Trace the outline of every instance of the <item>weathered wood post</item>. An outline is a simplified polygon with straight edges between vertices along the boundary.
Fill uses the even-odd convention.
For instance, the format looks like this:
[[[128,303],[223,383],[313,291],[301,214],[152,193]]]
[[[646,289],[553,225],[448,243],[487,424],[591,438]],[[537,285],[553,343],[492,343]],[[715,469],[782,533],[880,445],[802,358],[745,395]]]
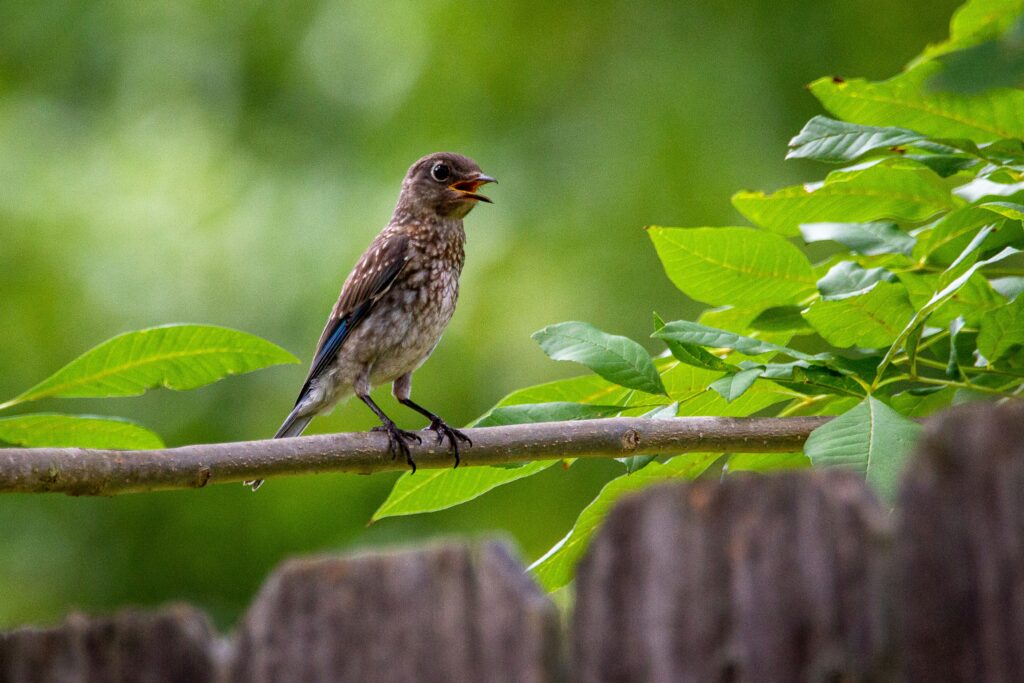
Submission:
[[[899,493],[896,553],[898,587],[897,598],[905,679],[911,681],[1024,681],[1024,400],[1001,405],[968,404],[949,411],[931,421]]]
[[[59,626],[46,629],[24,628],[0,634],[0,683],[84,683],[89,682],[150,683],[204,683],[217,681],[216,651],[219,639],[205,614],[187,606],[173,606],[158,611],[148,612],[126,610],[109,617],[88,617],[79,614],[70,616]]]
[[[858,475],[847,472],[825,471],[788,473],[766,477],[731,477],[723,483],[712,481],[656,487],[624,501],[614,509],[578,570],[574,639],[573,674],[579,681],[773,681],[878,680],[887,677],[893,663],[885,617],[886,557],[890,540],[887,517]]]
[[[264,585],[237,633],[228,679],[239,682],[290,681],[503,681],[527,683],[559,679],[558,612],[502,544],[486,543],[476,546],[450,543],[418,550],[288,561]]]

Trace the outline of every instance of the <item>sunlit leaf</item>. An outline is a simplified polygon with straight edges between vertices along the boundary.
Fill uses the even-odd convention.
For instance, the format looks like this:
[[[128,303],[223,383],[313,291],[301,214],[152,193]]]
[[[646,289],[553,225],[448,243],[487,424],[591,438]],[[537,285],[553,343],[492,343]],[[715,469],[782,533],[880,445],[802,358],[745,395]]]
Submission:
[[[877,165],[855,173],[837,176],[835,180],[814,186],[794,186],[781,189],[771,194],[760,192],[740,192],[733,196],[733,205],[754,224],[786,236],[797,236],[801,224],[821,222],[861,222],[888,219],[916,222],[956,207],[959,200],[951,196],[937,175],[926,169],[899,168]]]
[[[810,85],[811,91],[832,114],[844,120],[866,125],[904,127],[932,137],[969,138],[978,141],[1024,137],[1024,91],[1008,89],[989,91],[972,95],[927,90],[924,83],[941,69],[941,65],[933,62],[920,64],[912,70],[886,81],[872,82],[862,79],[821,78]]]
[[[727,473],[731,475],[743,472],[755,472],[762,473],[795,469],[804,469],[810,467],[811,463],[805,454],[801,452],[793,452],[791,453],[742,453],[730,454],[727,461]]]
[[[902,284],[882,281],[875,283],[866,293],[834,300],[823,299],[815,302],[803,315],[826,341],[835,346],[844,348],[853,346],[867,348],[883,348],[889,346],[897,337],[915,313]]]
[[[513,468],[490,467],[486,466],[431,470],[419,470],[415,474],[405,473],[396,481],[388,497],[373,515],[373,521],[389,517],[429,512],[445,509],[472,500],[497,487],[534,475],[555,464],[558,459],[537,461]]]
[[[39,413],[0,418],[0,442],[27,447],[68,447],[131,450],[163,448],[164,444],[159,436],[145,427],[127,420],[108,417]]]
[[[670,279],[690,297],[714,305],[742,302],[749,304],[762,303],[776,305],[796,303],[814,291],[814,278],[808,258],[793,245],[778,235],[748,228],[734,227],[712,228],[673,228],[652,227],[647,230]]]
[[[278,364],[298,362],[294,356],[277,346],[256,336],[223,327],[183,324],[151,328],[119,335],[99,345],[73,361],[42,382],[12,400],[11,405],[52,396],[69,397],[131,396],[142,394],[149,388],[162,387],[178,390],[193,389],[216,381],[228,375],[243,373]]]

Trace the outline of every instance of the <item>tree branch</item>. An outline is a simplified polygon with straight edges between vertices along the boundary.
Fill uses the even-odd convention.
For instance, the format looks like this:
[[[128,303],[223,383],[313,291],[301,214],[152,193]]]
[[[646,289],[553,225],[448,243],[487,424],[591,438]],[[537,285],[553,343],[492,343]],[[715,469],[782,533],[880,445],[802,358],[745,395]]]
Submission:
[[[73,495],[108,495],[131,492],[202,487],[208,484],[320,472],[368,473],[406,469],[406,465],[389,457],[387,436],[378,432],[342,433],[273,440],[195,445],[159,450],[127,451],[69,448],[0,448],[0,492],[61,492]],[[463,430],[473,440],[473,447],[462,447],[462,466],[503,464],[555,458],[603,458],[695,452],[789,452],[800,449],[808,434],[830,417],[756,418],[687,417],[670,419],[617,418],[513,425]],[[418,468],[446,468],[453,464],[447,449],[436,443],[433,432],[423,432],[423,445],[410,447]]]

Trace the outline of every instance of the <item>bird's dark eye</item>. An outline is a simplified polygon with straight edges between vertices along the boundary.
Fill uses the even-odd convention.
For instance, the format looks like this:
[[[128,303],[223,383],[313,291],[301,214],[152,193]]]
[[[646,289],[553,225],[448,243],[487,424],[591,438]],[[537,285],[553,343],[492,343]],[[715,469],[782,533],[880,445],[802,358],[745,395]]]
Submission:
[[[431,175],[436,182],[445,182],[450,178],[451,172],[449,166],[443,162],[439,162],[434,165],[431,170]]]

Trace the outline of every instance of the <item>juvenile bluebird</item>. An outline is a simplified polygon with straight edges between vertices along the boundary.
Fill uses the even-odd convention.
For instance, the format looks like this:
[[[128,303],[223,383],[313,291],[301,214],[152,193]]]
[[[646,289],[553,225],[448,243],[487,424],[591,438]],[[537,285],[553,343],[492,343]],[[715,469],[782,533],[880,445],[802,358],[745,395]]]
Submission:
[[[419,159],[406,174],[395,210],[388,225],[378,234],[347,277],[318,343],[311,368],[290,414],[275,434],[275,438],[299,436],[314,416],[330,411],[340,401],[355,393],[378,417],[382,425],[373,430],[387,432],[392,459],[401,454],[412,469],[416,469],[407,443],[421,440],[417,434],[400,429],[370,397],[371,387],[390,381],[395,399],[428,418],[440,444],[446,438],[457,468],[460,461],[459,441],[471,445],[470,439],[435,414],[411,400],[412,373],[421,366],[435,348],[454,311],[459,289],[459,277],[463,266],[465,234],[462,220],[479,201],[492,202],[476,191],[484,184],[497,181],[483,173],[472,159],[453,153],[435,153]],[[263,480],[245,481],[255,491]]]

